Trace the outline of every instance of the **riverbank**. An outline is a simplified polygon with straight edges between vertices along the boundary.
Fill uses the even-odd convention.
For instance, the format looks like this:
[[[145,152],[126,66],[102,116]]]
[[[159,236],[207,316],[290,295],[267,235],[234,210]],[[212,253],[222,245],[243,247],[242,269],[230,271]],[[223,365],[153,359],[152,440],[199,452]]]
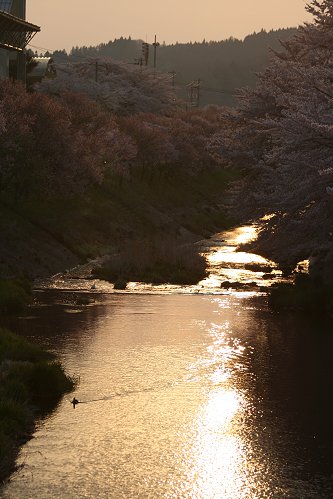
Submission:
[[[168,237],[179,244],[196,241],[234,224],[228,216],[226,206],[229,201],[228,186],[241,174],[235,170],[212,169],[195,176],[176,174],[169,178],[146,180],[137,179],[129,181],[123,179],[120,185],[117,179],[110,180],[102,186],[91,188],[84,197],[47,200],[23,200],[14,205],[7,200],[0,205],[0,228],[3,242],[0,246],[0,277],[12,277],[25,275],[32,279],[49,276],[81,264],[90,259],[118,252],[130,241],[153,238]]]
[[[15,469],[15,461],[21,446],[31,437],[34,430],[36,419],[54,408],[63,394],[73,389],[74,381],[66,375],[63,368],[53,355],[2,326],[8,321],[14,317],[25,312],[28,304],[32,302],[32,295],[29,282],[25,280],[0,280],[0,483],[4,482]]]
[[[54,356],[28,341],[4,328],[0,328],[0,378],[1,382],[0,393],[0,484],[4,482],[15,469],[15,461],[21,446],[31,437],[35,427],[36,419],[54,408],[64,393],[71,391],[74,387],[74,381],[66,375],[60,363],[56,361]]]

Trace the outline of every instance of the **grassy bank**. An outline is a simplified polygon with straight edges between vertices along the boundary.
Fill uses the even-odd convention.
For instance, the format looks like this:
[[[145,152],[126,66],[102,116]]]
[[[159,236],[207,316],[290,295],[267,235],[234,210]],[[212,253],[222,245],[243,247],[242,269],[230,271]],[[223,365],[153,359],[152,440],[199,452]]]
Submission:
[[[29,214],[30,218],[54,233],[71,251],[84,258],[112,252],[122,248],[124,241],[157,238],[197,239],[233,225],[234,221],[228,218],[224,206],[227,196],[225,192],[230,182],[239,176],[238,171],[231,170],[210,170],[194,176],[174,172],[170,177],[133,178],[129,179],[113,176],[108,177],[102,186],[93,187],[83,196],[50,201],[45,205],[40,201],[27,201],[24,206],[25,213]]]
[[[13,279],[11,280],[0,280],[0,314],[7,316],[20,314],[31,300],[31,289],[29,281],[22,279]]]
[[[233,225],[235,221],[228,218],[224,205],[228,201],[226,191],[228,184],[239,177],[239,171],[223,169],[203,172],[194,177],[180,173],[175,173],[167,178],[154,177],[150,178],[121,179],[114,176],[106,180],[102,186],[94,186],[84,196],[61,199],[50,199],[46,202],[41,199],[23,199],[15,205],[15,211],[11,212],[9,199],[6,199],[6,207],[0,222],[0,227],[4,243],[0,248],[0,276],[28,275],[32,278],[51,275],[72,267],[89,258],[121,251],[127,242],[157,238],[171,238],[181,243],[201,239]],[[15,224],[15,231],[11,230]]]
[[[52,355],[42,350],[37,346],[5,329],[0,328],[0,483],[4,481],[15,468],[15,461],[20,445],[29,438],[33,429],[36,416],[53,409],[63,394],[73,389],[74,383],[65,373],[61,365],[53,359]]]

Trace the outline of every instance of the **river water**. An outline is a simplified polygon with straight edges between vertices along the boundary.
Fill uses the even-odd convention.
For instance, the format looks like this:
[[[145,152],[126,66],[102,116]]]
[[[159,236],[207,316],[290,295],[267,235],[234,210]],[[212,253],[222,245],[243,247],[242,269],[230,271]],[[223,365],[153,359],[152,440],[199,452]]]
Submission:
[[[133,282],[126,292],[114,292],[109,284],[96,281],[94,294],[90,292],[91,281],[67,280],[60,276],[40,287],[39,303],[21,323],[21,332],[57,354],[69,374],[80,376],[76,392],[66,395],[53,413],[39,422],[34,436],[22,449],[18,461],[21,467],[2,491],[4,499],[25,498],[176,498],[210,499],[283,498],[333,498],[332,412],[331,407],[333,370],[331,361],[333,341],[329,326],[287,315],[277,316],[269,312],[264,288],[280,275],[274,268],[271,277],[243,266],[253,263],[267,265],[260,257],[235,250],[238,244],[255,237],[255,227],[243,227],[216,236],[203,244],[210,264],[211,275],[195,287],[158,286],[153,288]],[[246,283],[243,289],[233,289],[221,284],[225,281]],[[77,290],[91,301],[83,305],[73,290]],[[73,395],[81,402],[73,411],[70,401]]]

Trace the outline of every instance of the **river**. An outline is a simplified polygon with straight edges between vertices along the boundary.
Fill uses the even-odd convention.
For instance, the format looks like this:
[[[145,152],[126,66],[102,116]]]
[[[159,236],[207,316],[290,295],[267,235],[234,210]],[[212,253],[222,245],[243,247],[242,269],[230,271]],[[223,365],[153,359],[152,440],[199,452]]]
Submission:
[[[115,292],[109,284],[97,280],[91,292],[91,281],[67,279],[60,276],[40,286],[39,302],[20,323],[21,332],[57,354],[69,374],[80,376],[76,392],[64,397],[56,410],[38,423],[34,436],[22,449],[18,461],[20,468],[1,492],[4,499],[109,498],[245,499],[250,498],[333,498],[332,414],[331,410],[333,337],[328,326],[290,315],[273,315],[268,308],[265,288],[281,275],[274,267],[269,277],[267,271],[249,270],[249,264],[274,265],[258,256],[236,250],[238,244],[255,238],[256,226],[248,226],[220,234],[202,244],[210,265],[210,276],[195,287],[151,286],[133,282],[125,292]],[[242,289],[227,288],[226,281],[244,284]],[[80,402],[74,410],[69,402],[74,394]],[[89,297],[89,303],[79,298]]]

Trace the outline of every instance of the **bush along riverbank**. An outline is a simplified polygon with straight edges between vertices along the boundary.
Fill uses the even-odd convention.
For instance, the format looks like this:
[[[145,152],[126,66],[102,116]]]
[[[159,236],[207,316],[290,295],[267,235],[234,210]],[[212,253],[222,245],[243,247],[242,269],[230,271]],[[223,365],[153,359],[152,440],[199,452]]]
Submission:
[[[20,447],[32,434],[35,418],[53,409],[64,393],[71,391],[74,387],[74,381],[66,375],[60,363],[56,362],[52,355],[6,329],[0,328],[0,484],[15,470],[15,459]]]
[[[13,315],[19,314],[23,312],[28,304],[31,300],[31,290],[30,281],[23,279],[0,280],[0,314],[4,316]]]
[[[301,273],[296,276],[294,283],[280,283],[272,286],[269,298],[269,303],[272,309],[276,311],[288,310],[300,312],[307,315],[320,316],[326,316],[333,317],[333,284],[325,282],[322,278],[309,275],[304,273]]]
[[[124,289],[128,281],[137,281],[155,284],[169,283],[170,284],[187,285],[195,284],[206,277],[207,273],[206,268],[206,261],[204,257],[198,253],[197,249],[191,245],[180,245],[169,239],[148,239],[129,242],[122,252],[105,261],[102,266],[94,270],[94,276],[114,283],[117,289]]]
[[[0,484],[4,482],[15,469],[15,460],[21,445],[30,438],[34,428],[34,420],[54,408],[64,393],[71,391],[74,387],[74,380],[66,375],[60,363],[55,360],[53,355],[44,351],[38,346],[0,326]],[[0,317],[5,318],[22,313],[31,299],[31,294],[29,290],[29,283],[23,280],[0,281]]]

